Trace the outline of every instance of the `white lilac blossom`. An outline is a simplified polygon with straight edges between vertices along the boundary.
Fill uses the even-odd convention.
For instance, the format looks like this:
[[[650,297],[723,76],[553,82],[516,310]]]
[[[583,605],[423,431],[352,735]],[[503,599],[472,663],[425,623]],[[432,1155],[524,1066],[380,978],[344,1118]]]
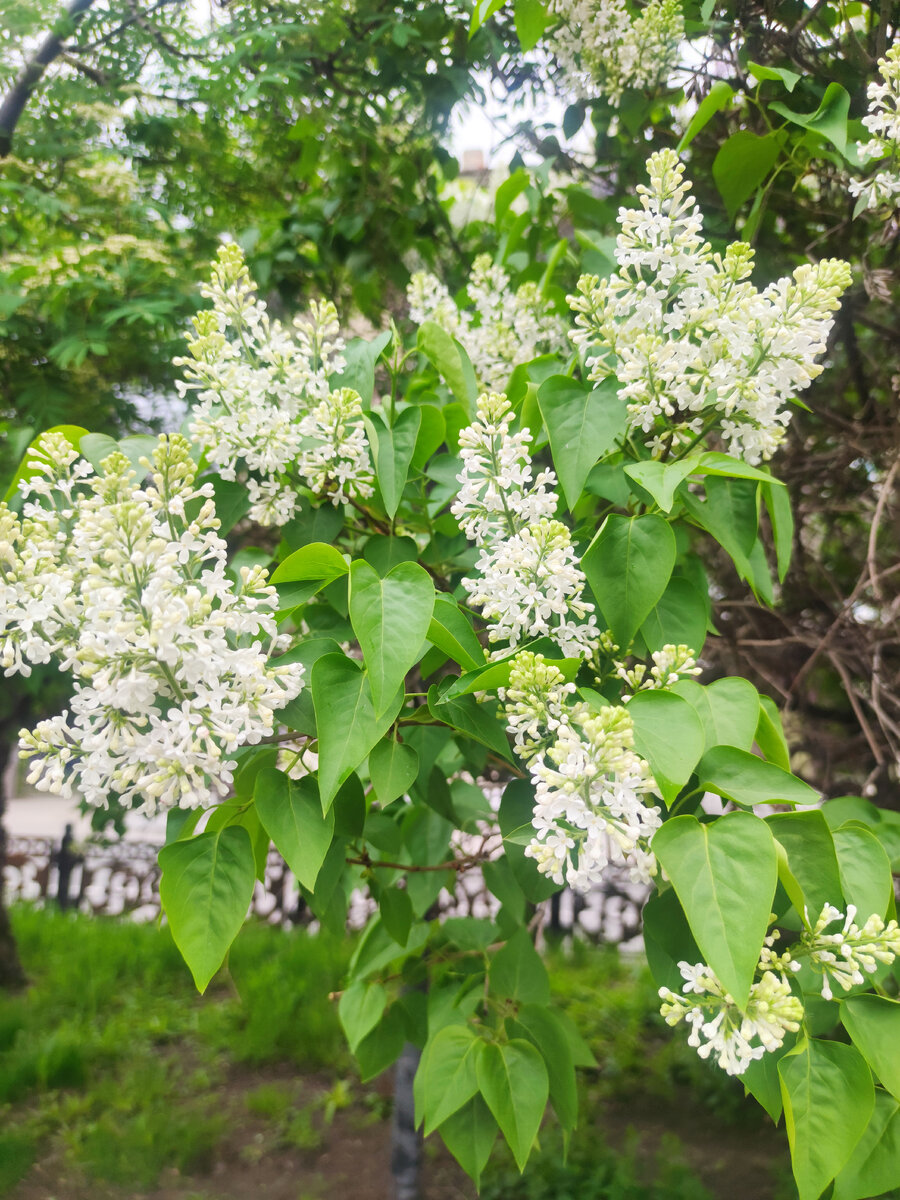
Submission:
[[[290,330],[268,317],[265,305],[255,296],[240,248],[233,244],[221,247],[209,283],[200,290],[214,307],[196,314],[188,341],[189,355],[174,360],[185,369],[186,380],[178,383],[181,394],[197,393],[190,431],[224,479],[231,480],[246,472],[251,502],[250,518],[262,524],[282,524],[295,513],[300,484],[331,498],[334,504],[372,493],[372,472],[363,429],[360,396],[347,388],[332,390],[328,378],[346,365],[336,311],[330,302],[312,302],[307,316],[297,316]]]
[[[463,580],[463,586],[490,621],[489,641],[504,641],[513,649],[524,639],[540,636],[552,637],[567,657],[592,653],[598,633],[592,605],[583,598],[586,581],[573,548],[568,527],[551,518],[558,504],[555,473],[543,469],[533,479],[528,430],[511,433],[513,414],[505,396],[492,393],[480,396],[475,421],[459,433],[463,468],[458,477],[461,489],[451,508],[463,531],[480,549],[477,577]]]
[[[641,432],[654,455],[701,442],[706,434],[718,433],[732,453],[754,465],[773,456],[790,421],[790,402],[822,372],[816,359],[824,353],[840,295],[850,281],[850,267],[839,259],[798,266],[791,277],[776,281],[760,292],[749,281],[754,252],[746,243],[733,243],[720,256],[703,240],[701,216],[674,150],[655,152],[648,161],[649,186],[639,186],[640,209],[620,209],[616,256],[619,270],[607,279],[584,275],[569,302],[577,316],[571,338],[585,356],[591,382],[615,376],[621,385],[619,396],[627,402],[630,430]]]
[[[837,982],[844,991],[865,983],[865,973],[873,974],[880,964],[891,964],[900,952],[900,929],[895,919],[886,923],[878,915],[872,914],[860,928],[855,922],[857,910],[852,904],[847,906],[846,914],[826,903],[814,925],[810,925],[808,913],[804,913],[807,926],[795,951],[799,955],[807,955],[813,968],[823,975],[822,996],[829,1000],[833,998],[831,983]],[[837,922],[844,922],[840,928],[832,932],[825,931]]]
[[[512,291],[509,275],[485,253],[475,259],[467,286],[468,299],[474,311],[458,307],[444,284],[431,274],[419,272],[413,275],[407,291],[411,319],[416,326],[431,320],[462,343],[468,354],[480,386],[488,390],[499,390],[505,385],[514,367],[545,353],[555,353],[565,348],[565,326],[534,282],[527,282]]]
[[[659,650],[652,653],[651,657],[653,665],[648,672],[646,664],[640,663],[630,668],[624,663],[614,659],[615,674],[624,681],[631,691],[662,689],[670,687],[683,677],[700,675],[702,671],[696,662],[695,651],[683,644],[666,644]],[[631,698],[626,695],[624,699]]]
[[[872,138],[859,146],[859,157],[864,162],[878,160],[878,172],[864,180],[854,180],[849,183],[850,194],[859,198],[858,208],[878,209],[884,207],[894,208],[900,201],[900,43],[892,47],[877,64],[883,81],[873,81],[868,87],[869,109],[862,121]]]
[[[597,712],[581,702],[568,702],[575,690],[556,666],[525,650],[514,659],[508,686],[501,694],[516,751],[527,764],[535,788],[534,837],[524,852],[535,861],[539,872],[582,893],[591,889],[611,864],[627,867],[633,880],[648,883],[656,871],[656,862],[648,843],[661,824],[659,808],[645,803],[644,799],[656,786],[647,763],[635,753],[633,723],[624,707],[611,705]]]
[[[714,1057],[719,1067],[731,1075],[742,1075],[752,1062],[781,1047],[787,1033],[799,1030],[804,1011],[802,1001],[792,994],[788,977],[777,971],[767,968],[752,985],[746,1007],[739,1007],[710,967],[703,963],[691,964],[682,960],[678,966],[684,982],[683,995],[660,987],[661,1014],[671,1027],[685,1021],[692,1029],[687,1043],[695,1048],[701,1058]]]
[[[104,460],[98,476],[61,435],[45,435],[30,463],[38,472],[19,489],[26,498],[22,519],[0,505],[0,658],[6,675],[30,673],[32,665],[56,658],[75,683],[70,709],[21,734],[22,756],[33,759],[28,781],[40,789],[83,798],[90,807],[107,808],[111,798],[145,813],[210,805],[230,792],[235,766],[234,751],[273,732],[273,713],[300,693],[304,668],[268,660],[286,645],[276,632],[277,597],[262,568],[244,568],[237,586],[226,570],[226,542],[219,536],[210,483],[198,485],[188,442],[180,436],[161,437],[151,462],[143,461],[151,480],[142,485],[126,457],[117,451]]]
[[[604,95],[613,107],[618,107],[625,89],[634,88],[653,91],[664,85],[676,66],[679,46],[684,34],[684,20],[679,0],[650,0],[637,17],[632,17],[624,0],[551,0],[550,11],[561,19],[549,45],[565,72],[567,83],[585,100]]]

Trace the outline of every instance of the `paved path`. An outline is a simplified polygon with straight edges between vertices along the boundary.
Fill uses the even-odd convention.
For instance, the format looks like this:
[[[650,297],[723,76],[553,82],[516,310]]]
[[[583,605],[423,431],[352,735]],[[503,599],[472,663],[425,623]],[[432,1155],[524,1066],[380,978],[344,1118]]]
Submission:
[[[4,828],[9,835],[27,837],[50,837],[56,840],[61,839],[67,822],[73,825],[76,840],[80,840],[91,834],[90,818],[79,812],[77,803],[60,797],[40,793],[8,799],[4,823]],[[161,844],[165,836],[165,821],[161,818],[150,819],[137,816],[129,816],[126,820],[126,836],[128,840],[145,841]]]

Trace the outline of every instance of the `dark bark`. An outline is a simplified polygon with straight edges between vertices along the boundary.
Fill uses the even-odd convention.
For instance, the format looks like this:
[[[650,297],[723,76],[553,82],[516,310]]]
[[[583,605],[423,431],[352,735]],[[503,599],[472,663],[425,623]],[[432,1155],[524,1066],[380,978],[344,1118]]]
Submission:
[[[394,1102],[391,1135],[391,1169],[394,1182],[394,1200],[421,1200],[422,1136],[415,1126],[413,1091],[413,1082],[421,1055],[419,1049],[407,1042],[395,1066]]]
[[[13,136],[17,125],[31,96],[47,69],[64,51],[63,37],[51,31],[44,39],[33,56],[26,62],[12,86],[0,103],[0,158],[6,157],[11,152]],[[65,15],[72,21],[79,21],[95,0],[71,0]]]
[[[6,804],[6,769],[10,759],[12,745],[8,739],[6,730],[0,729],[0,990],[15,990],[23,988],[27,981],[20,959],[4,901],[3,888],[3,870],[6,858],[6,838],[3,822]]]

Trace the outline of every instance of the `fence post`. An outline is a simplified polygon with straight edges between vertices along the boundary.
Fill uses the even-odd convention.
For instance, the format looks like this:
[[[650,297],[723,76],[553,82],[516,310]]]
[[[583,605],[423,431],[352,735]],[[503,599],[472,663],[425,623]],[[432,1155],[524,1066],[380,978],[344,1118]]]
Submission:
[[[81,861],[81,856],[74,853],[71,849],[74,838],[71,824],[66,824],[64,833],[59,850],[55,856],[58,869],[57,903],[60,909],[64,911],[69,907],[71,902],[70,891],[70,884],[73,867]]]

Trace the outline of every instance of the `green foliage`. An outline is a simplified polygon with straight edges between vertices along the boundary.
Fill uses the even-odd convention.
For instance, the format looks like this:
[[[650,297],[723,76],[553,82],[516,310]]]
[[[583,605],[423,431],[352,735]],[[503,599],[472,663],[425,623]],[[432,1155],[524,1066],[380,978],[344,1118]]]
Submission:
[[[756,250],[760,285],[832,247],[863,267],[828,349],[840,393],[824,419],[807,412],[786,471],[799,505],[767,470],[728,454],[718,401],[687,426],[646,440],[628,424],[619,351],[587,362],[583,346],[502,363],[517,429],[531,433],[535,474],[553,467],[573,526],[559,535],[582,565],[604,635],[582,658],[543,638],[525,646],[556,669],[606,747],[608,709],[624,713],[663,824],[647,847],[666,872],[646,910],[646,947],[657,985],[681,989],[678,962],[706,963],[738,1009],[751,1004],[773,909],[786,930],[808,929],[826,904],[889,920],[900,841],[893,817],[855,797],[828,802],[823,810],[758,816],[759,808],[811,806],[834,791],[829,754],[792,759],[776,706],[746,678],[716,678],[705,686],[661,666],[684,646],[722,675],[732,650],[762,649],[749,674],[795,705],[802,721],[861,728],[882,787],[896,756],[896,724],[880,690],[891,601],[884,589],[897,535],[869,501],[873,483],[894,480],[883,431],[893,426],[889,241],[848,215],[846,177],[860,168],[862,94],[888,38],[885,7],[775,6],[749,15],[733,3],[687,6],[685,40],[705,48],[686,114],[668,80],[570,104],[562,140],[583,129],[584,164],[545,129],[524,131],[545,162],[531,173],[518,161],[494,193],[492,217],[455,232],[440,188],[457,170],[439,143],[457,98],[478,92],[474,71],[486,68],[516,91],[543,78],[543,55],[523,61],[559,17],[538,0],[468,5],[348,3],[297,16],[294,5],[238,0],[201,32],[188,9],[116,25],[113,13],[91,11],[70,24],[66,57],[39,83],[0,189],[11,220],[0,236],[0,310],[11,330],[0,360],[0,387],[18,422],[2,474],[17,489],[16,461],[35,427],[65,418],[121,433],[134,417],[124,396],[169,387],[176,335],[194,301],[196,265],[225,229],[239,241],[274,314],[288,314],[315,291],[381,320],[388,296],[389,332],[352,340],[338,385],[358,388],[376,490],[331,507],[307,488],[281,535],[248,543],[250,469],[224,480],[202,466],[233,544],[233,566],[274,561],[280,623],[309,687],[274,717],[310,778],[290,781],[271,746],[243,747],[235,791],[198,835],[188,821],[161,852],[162,899],[173,936],[203,992],[229,954],[272,837],[323,926],[341,929],[353,889],[365,888],[380,908],[347,967],[338,1015],[366,1080],[392,1064],[406,1040],[424,1048],[416,1095],[420,1117],[478,1181],[500,1130],[521,1172],[533,1149],[548,1099],[566,1133],[576,1127],[578,1043],[551,1001],[546,969],[532,941],[532,909],[560,885],[524,851],[536,796],[498,709],[515,671],[512,653],[485,660],[494,628],[462,585],[481,569],[452,503],[484,367],[467,348],[466,327],[424,320],[412,338],[393,293],[408,282],[407,263],[444,264],[451,295],[479,250],[561,314],[579,269],[606,280],[614,266],[616,218],[649,147],[680,145],[709,216],[705,235],[718,255],[736,224]],[[770,1115],[784,1108],[801,1200],[813,1200],[831,1185],[846,1200],[889,1178],[897,1065],[883,1048],[897,1001],[854,991],[838,1010],[808,997],[805,1028],[745,1078]],[[13,1065],[8,1091],[81,1085],[91,1057],[64,1026]],[[439,893],[476,866],[498,905],[490,920],[441,924],[433,913]],[[121,1133],[111,1115],[81,1151],[98,1173],[121,1179],[126,1157],[99,1164],[101,1143],[117,1136],[152,1177],[156,1116]],[[507,852],[497,860],[460,846],[492,812],[473,779],[506,784],[498,822]],[[186,1112],[186,1163],[218,1134]],[[15,32],[35,42],[46,6],[17,5]],[[92,463],[111,447],[110,438],[67,425]],[[580,1178],[578,1185],[630,1196],[628,1180]],[[737,808],[717,818],[700,809],[707,792]],[[783,984],[797,1005],[809,972]],[[844,653],[843,635],[864,640],[865,653]],[[827,1039],[839,1019],[853,1044]],[[559,1195],[573,1182],[547,1168]],[[787,573],[796,547],[804,574]]]
[[[256,925],[248,928],[231,955],[232,989],[211,989],[200,1003],[172,939],[152,926],[20,907],[13,910],[14,929],[32,985],[26,997],[0,997],[0,1102],[5,1114],[0,1149],[0,1194],[6,1195],[51,1144],[70,1175],[132,1188],[152,1188],[165,1168],[204,1174],[230,1132],[228,1115],[216,1098],[226,1070],[240,1072],[238,1064],[290,1064],[304,1072],[338,1072],[346,1068],[346,1050],[328,989],[337,987],[351,952],[346,940]]]
[[[479,1193],[483,1200],[582,1200],[586,1196],[603,1200],[707,1200],[709,1194],[680,1162],[677,1143],[671,1138],[658,1156],[655,1179],[648,1183],[646,1166],[637,1152],[621,1158],[609,1152],[595,1134],[590,1148],[580,1144],[566,1155],[554,1139],[537,1155],[527,1176],[519,1176],[512,1170],[489,1172]]]
[[[736,812],[725,815],[711,825],[704,825],[692,816],[678,816],[666,824],[654,840],[655,851],[677,894],[704,960],[708,962],[741,1008],[745,1007],[759,956],[758,950],[767,930],[777,878],[777,861],[773,838],[762,821],[747,813]]]
[[[236,824],[214,831],[207,831],[187,840],[174,842],[162,849],[159,856],[162,873],[160,895],[175,941],[190,967],[199,991],[203,992],[218,969],[244,920],[251,901],[256,873],[250,837],[245,829]]]

